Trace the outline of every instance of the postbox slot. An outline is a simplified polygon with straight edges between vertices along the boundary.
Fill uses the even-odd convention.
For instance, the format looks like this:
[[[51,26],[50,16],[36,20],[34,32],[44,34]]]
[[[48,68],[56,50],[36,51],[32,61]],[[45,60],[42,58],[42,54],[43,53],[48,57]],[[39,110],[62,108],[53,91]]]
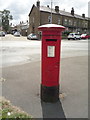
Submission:
[[[57,39],[46,39],[46,41],[57,41]]]

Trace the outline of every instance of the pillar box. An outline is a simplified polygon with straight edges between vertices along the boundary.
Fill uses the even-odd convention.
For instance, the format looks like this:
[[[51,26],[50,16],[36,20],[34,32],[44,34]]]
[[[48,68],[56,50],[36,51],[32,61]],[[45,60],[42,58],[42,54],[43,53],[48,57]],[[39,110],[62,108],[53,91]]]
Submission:
[[[51,24],[48,24],[40,26],[38,28],[41,32],[42,30],[42,51],[41,68],[41,100],[45,102],[55,102],[59,100],[59,82],[60,66],[60,56],[61,40],[61,34],[63,30],[64,32],[65,27],[61,26],[62,25]]]

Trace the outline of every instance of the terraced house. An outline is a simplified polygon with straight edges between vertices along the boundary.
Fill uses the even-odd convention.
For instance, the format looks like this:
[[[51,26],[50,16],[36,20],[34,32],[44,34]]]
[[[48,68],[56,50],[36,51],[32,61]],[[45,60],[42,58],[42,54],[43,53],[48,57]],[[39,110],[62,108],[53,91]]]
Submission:
[[[89,32],[90,34],[90,26],[87,25],[90,25],[90,18],[86,17],[85,18],[85,14],[80,15],[82,16],[75,14],[74,8],[72,8],[70,13],[65,11],[66,10],[61,10],[60,11],[59,6],[55,6],[55,9],[52,9],[48,6],[50,5],[44,6],[40,6],[40,1],[37,1],[36,5],[37,6],[33,5],[29,14],[29,33],[33,33],[32,32],[38,35],[39,34],[38,29],[37,29],[39,25],[47,24],[51,23],[51,10],[52,12],[52,22],[53,24],[57,24],[62,25],[66,27],[66,31],[73,32],[87,33]]]
[[[0,30],[2,30],[2,12],[0,10]]]

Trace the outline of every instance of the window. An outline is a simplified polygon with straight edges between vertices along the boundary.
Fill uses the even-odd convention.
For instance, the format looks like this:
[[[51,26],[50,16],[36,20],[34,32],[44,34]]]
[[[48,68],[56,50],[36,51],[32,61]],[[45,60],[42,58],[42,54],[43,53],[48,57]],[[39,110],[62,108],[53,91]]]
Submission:
[[[34,16],[33,18],[33,24],[34,22]]]
[[[88,23],[86,21],[85,26],[86,29],[88,27]]]
[[[58,18],[58,24],[60,24],[61,20],[60,22],[60,18]]]
[[[76,21],[74,21],[74,26],[76,26]]]
[[[51,16],[48,16],[48,22],[51,23]]]
[[[81,21],[79,21],[77,22],[78,26],[79,28],[81,24]]]
[[[66,25],[67,25],[68,20],[66,18],[64,21],[65,26]]]
[[[69,25],[72,25],[72,20],[69,20]]]

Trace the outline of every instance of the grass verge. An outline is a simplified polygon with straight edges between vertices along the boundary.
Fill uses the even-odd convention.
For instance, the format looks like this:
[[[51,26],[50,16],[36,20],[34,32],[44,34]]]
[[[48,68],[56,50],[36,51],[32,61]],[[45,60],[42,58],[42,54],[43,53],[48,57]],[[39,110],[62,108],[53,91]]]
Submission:
[[[24,119],[27,119],[27,120],[32,120],[32,116],[29,115],[25,112],[21,110],[21,109],[15,106],[12,105],[9,100],[6,100],[5,98],[2,97],[0,97],[0,120],[2,119],[2,120],[5,119],[5,120],[9,118],[12,118],[11,120],[15,120],[16,119],[17,120],[17,119],[20,119],[21,120],[23,119],[24,120]],[[6,119],[5,118],[6,118]],[[24,119],[23,119],[24,118]]]

